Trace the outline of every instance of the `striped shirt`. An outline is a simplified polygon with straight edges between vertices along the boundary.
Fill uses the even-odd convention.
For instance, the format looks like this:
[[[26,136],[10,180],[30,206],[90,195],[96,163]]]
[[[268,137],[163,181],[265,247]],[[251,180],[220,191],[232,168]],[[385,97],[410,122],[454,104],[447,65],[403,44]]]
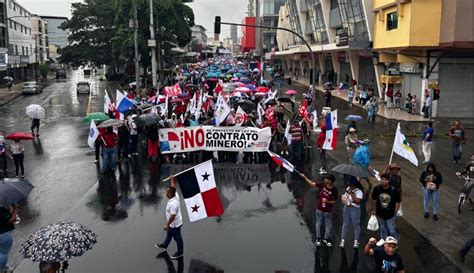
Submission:
[[[302,139],[302,128],[299,126],[294,125],[290,127],[291,141],[294,142],[300,142]]]

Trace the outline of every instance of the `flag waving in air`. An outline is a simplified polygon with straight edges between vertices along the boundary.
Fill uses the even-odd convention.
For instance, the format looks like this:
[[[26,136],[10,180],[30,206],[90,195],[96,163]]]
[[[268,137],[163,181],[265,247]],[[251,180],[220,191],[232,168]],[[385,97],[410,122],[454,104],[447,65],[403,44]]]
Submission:
[[[270,151],[268,151],[269,154],[273,161],[279,166],[281,166],[291,172],[295,171],[294,165],[291,164],[291,163],[281,156]]]
[[[92,120],[90,126],[88,137],[88,143],[89,147],[94,148],[95,146],[95,142],[98,137],[99,137],[100,133],[98,129],[94,120]]]
[[[326,129],[326,134],[325,141],[323,145],[323,149],[328,150],[335,150],[337,145],[337,129],[335,125],[337,124],[337,119],[336,120],[334,119],[335,115],[337,117],[337,115],[335,111],[331,111],[333,112],[328,112],[325,117]]]
[[[116,102],[118,112],[123,113],[127,112],[134,104],[132,101],[119,91],[117,89],[116,93],[117,103]]]
[[[390,164],[393,154],[394,153],[395,153],[408,160],[413,164],[418,167],[418,161],[413,149],[410,146],[404,135],[402,134],[400,126],[400,123],[398,123],[397,129],[393,145],[392,154],[391,158],[390,159]]]
[[[239,106],[238,105],[237,111],[235,117],[235,126],[240,126],[245,122],[247,121],[247,115],[245,111]]]
[[[191,222],[210,217],[222,215],[224,212],[222,204],[217,190],[212,161],[210,160],[193,167],[175,176],[175,177],[178,182],[187,210]]]

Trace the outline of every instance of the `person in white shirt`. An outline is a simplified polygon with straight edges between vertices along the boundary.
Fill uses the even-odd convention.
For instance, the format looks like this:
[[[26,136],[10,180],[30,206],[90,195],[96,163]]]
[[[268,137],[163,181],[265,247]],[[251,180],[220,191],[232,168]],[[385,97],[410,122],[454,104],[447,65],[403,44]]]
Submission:
[[[349,224],[351,221],[355,234],[353,247],[358,249],[361,229],[360,224],[361,213],[360,204],[363,198],[363,194],[362,187],[359,180],[355,177],[351,177],[350,184],[345,193],[341,197],[343,205],[344,203],[342,232],[341,241],[339,246],[344,249],[345,241],[349,228]]]
[[[129,155],[127,156],[131,157],[133,154],[133,156],[137,156],[139,153],[137,152],[138,138],[138,128],[134,120],[135,117],[137,117],[137,115],[133,114],[129,120],[130,128],[130,136]]]
[[[166,217],[167,221],[163,228],[167,233],[166,239],[163,243],[159,244],[155,244],[155,247],[164,249],[166,250],[170,243],[172,238],[176,241],[177,247],[177,252],[170,257],[172,259],[177,259],[183,257],[183,241],[181,233],[182,219],[180,207],[180,202],[177,194],[176,193],[176,180],[174,176],[169,177],[170,183],[166,191],[166,195],[169,199],[166,207]]]
[[[24,147],[20,141],[21,140],[15,139],[13,143],[11,145],[11,150],[13,157],[14,162],[16,169],[16,177],[20,176],[19,175],[19,169],[21,169],[21,178],[24,178],[24,167],[23,163],[24,159]]]

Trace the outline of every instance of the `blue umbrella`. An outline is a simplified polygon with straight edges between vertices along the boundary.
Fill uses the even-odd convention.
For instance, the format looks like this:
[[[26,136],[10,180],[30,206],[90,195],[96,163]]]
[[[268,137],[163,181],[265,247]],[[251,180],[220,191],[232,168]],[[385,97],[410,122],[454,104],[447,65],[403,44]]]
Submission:
[[[345,117],[345,120],[352,121],[360,121],[364,119],[361,116],[357,115],[349,115]]]
[[[16,204],[25,201],[30,193],[34,186],[26,180],[22,179],[14,179],[6,178],[0,182],[0,205],[3,207],[7,207],[12,204]]]
[[[244,87],[246,87],[253,91],[253,90],[257,89],[255,88],[257,87],[252,84],[248,84]]]
[[[22,244],[20,251],[24,256],[26,258],[31,258],[34,262],[42,261],[52,263],[66,261],[73,257],[81,256],[87,251],[91,249],[93,245],[97,242],[97,235],[87,228],[79,224],[71,222],[67,223],[61,222],[43,227],[32,235],[29,238],[26,242]]]
[[[252,81],[248,78],[246,77],[241,77],[240,80],[240,82],[247,84],[248,84]]]

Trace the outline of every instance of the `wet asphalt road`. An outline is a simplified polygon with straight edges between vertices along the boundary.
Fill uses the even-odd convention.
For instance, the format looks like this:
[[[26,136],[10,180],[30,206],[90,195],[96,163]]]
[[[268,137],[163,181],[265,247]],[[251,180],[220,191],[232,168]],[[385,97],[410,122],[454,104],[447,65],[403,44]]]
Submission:
[[[38,272],[38,264],[22,259],[18,252],[19,245],[32,233],[44,225],[62,220],[82,223],[98,234],[98,244],[82,257],[71,259],[68,272],[288,272],[369,272],[373,267],[372,259],[364,256],[362,247],[356,252],[348,244],[344,252],[336,245],[331,248],[321,247],[316,250],[313,246],[314,218],[316,191],[308,188],[301,179],[267,164],[237,164],[220,163],[215,165],[218,186],[225,211],[223,217],[203,220],[190,224],[183,206],[185,257],[180,261],[171,261],[152,245],[164,239],[165,234],[161,229],[165,221],[164,212],[166,201],[164,190],[166,186],[161,179],[186,167],[182,165],[160,165],[141,159],[121,163],[114,176],[107,176],[100,180],[100,175],[93,161],[93,151],[86,144],[88,124],[81,124],[81,118],[85,115],[88,99],[87,95],[76,96],[74,83],[81,78],[76,70],[72,72],[67,82],[55,83],[45,89],[42,95],[20,98],[0,110],[0,128],[5,131],[28,130],[30,122],[24,113],[25,106],[37,102],[46,108],[47,118],[42,124],[40,140],[26,143],[26,176],[36,187],[30,195],[28,202],[20,212],[22,220],[14,232],[15,243],[10,256],[10,264],[17,266],[15,272]],[[460,272],[406,222],[401,218],[398,222],[402,240],[401,251],[408,272]],[[92,111],[101,111],[105,83],[93,80]],[[333,239],[339,240],[341,225],[341,205],[335,208]],[[315,178],[319,160],[312,159],[303,168]],[[337,182],[339,193],[345,186],[339,176]],[[361,245],[371,234],[363,231]],[[172,241],[169,253],[174,253],[175,245]],[[362,222],[364,226],[367,221],[365,214]]]

